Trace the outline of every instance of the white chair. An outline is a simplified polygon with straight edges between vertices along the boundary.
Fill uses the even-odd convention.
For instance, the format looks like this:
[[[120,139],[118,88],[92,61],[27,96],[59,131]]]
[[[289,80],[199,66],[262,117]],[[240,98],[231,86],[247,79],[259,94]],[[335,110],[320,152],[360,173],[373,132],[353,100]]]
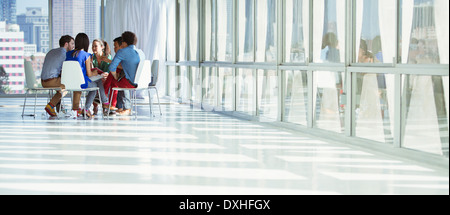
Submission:
[[[84,109],[83,100],[85,96],[85,92],[96,91],[100,94],[100,91],[98,87],[89,88],[83,89],[82,90],[81,85],[85,83],[85,81],[82,70],[80,64],[76,61],[65,61],[63,64],[61,79],[61,83],[65,86],[65,90],[68,91],[73,92],[75,91],[82,92],[82,94],[81,105]],[[102,103],[101,98],[99,95],[100,101],[100,103]],[[84,113],[84,118],[86,118],[85,110]]]
[[[40,91],[48,91],[48,96],[47,103],[49,102],[53,95],[53,91],[58,91],[62,89],[57,87],[53,88],[49,88],[37,87],[36,78],[30,61],[24,60],[25,73],[26,83],[26,91],[24,103],[23,108],[22,117],[27,116],[31,116],[36,117],[36,110],[37,92]],[[34,114],[24,115],[26,105],[27,97],[30,91],[35,91],[35,93]]]
[[[152,109],[152,104],[151,91],[153,88],[156,92],[160,114],[162,117],[162,113],[161,109],[159,96],[158,91],[156,85],[158,80],[159,66],[159,60],[155,60],[152,62],[151,73],[151,82],[148,87],[148,91],[150,103],[150,114],[154,116]]]
[[[134,83],[137,83],[137,88],[112,88],[112,92],[110,94],[110,101],[111,101],[114,94],[114,91],[132,91],[132,99],[131,97],[132,105],[132,110],[134,106],[135,112],[135,117],[137,120],[137,104],[136,93],[137,91],[146,90],[148,92],[149,86],[150,81],[151,83],[151,68],[150,61],[148,60],[144,60],[139,63],[139,64],[137,69],[135,78]],[[149,101],[150,111],[150,115],[152,114],[151,111],[151,101]],[[110,103],[108,111],[111,107],[111,102]],[[150,92],[149,95],[149,100],[151,100],[150,97]],[[108,115],[109,117],[109,112]]]

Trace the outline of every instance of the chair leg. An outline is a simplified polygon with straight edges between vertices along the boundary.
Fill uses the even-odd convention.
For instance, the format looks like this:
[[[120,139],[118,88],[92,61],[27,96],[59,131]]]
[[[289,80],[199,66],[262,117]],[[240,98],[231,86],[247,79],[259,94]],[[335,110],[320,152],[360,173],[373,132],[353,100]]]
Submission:
[[[100,104],[102,108],[102,113],[103,111],[103,102],[101,98],[100,91],[100,89],[97,90],[100,102]],[[104,114],[102,114],[102,118],[104,119]]]
[[[110,87],[109,92],[110,98],[109,102],[110,100],[108,110],[107,117],[109,120],[109,118],[111,107],[112,102],[111,102],[113,98],[113,95],[115,90],[112,90]]]
[[[29,92],[29,89],[27,89],[25,96],[26,96],[24,100],[23,110],[22,113],[22,118],[24,116],[25,106],[26,106],[27,96]]]
[[[158,104],[160,112],[160,116],[162,116],[162,112],[160,104],[159,94],[157,89],[155,86],[154,90],[155,88],[158,102]]]
[[[151,92],[151,88],[148,88],[147,90],[149,98],[149,102],[150,112],[150,117],[152,117],[153,116],[152,111],[152,103]]]
[[[132,91],[134,92],[134,96],[133,94],[134,99],[135,111],[135,119],[137,119],[137,91],[136,90]]]
[[[34,117],[36,117],[36,112],[37,98],[37,93],[36,91],[35,98],[34,111]],[[47,112],[44,113],[47,114]]]

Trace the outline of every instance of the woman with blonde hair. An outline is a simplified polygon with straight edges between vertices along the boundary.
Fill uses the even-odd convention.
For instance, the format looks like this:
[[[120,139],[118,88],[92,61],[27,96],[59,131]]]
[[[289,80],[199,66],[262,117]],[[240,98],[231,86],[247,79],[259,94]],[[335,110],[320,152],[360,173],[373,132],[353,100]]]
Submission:
[[[102,79],[103,81],[104,82],[108,76],[109,72],[109,66],[112,59],[111,52],[111,50],[107,42],[101,39],[95,39],[92,44],[92,48],[93,52],[92,59],[93,70],[95,70],[100,74],[102,74],[104,78]],[[93,114],[97,116],[98,110],[98,106],[100,102],[98,96],[98,94],[94,100],[93,109]],[[106,94],[109,92],[105,92]]]
[[[79,33],[75,39],[75,49],[66,53],[66,61],[76,61],[80,64],[85,81],[85,83],[81,85],[82,90],[83,89],[94,87],[99,87],[100,91],[100,95],[102,99],[103,104],[102,104],[104,108],[110,107],[109,106],[108,98],[104,92],[103,85],[100,80],[93,81],[89,78],[98,75],[92,68],[92,56],[87,52],[89,45],[89,40],[88,36],[84,33]],[[73,97],[73,104],[72,111],[75,112],[74,116],[80,115],[82,114],[91,117],[89,109],[97,93],[96,91],[92,91],[87,94],[85,105],[82,110],[79,109],[79,105],[81,96],[81,92],[74,92]]]

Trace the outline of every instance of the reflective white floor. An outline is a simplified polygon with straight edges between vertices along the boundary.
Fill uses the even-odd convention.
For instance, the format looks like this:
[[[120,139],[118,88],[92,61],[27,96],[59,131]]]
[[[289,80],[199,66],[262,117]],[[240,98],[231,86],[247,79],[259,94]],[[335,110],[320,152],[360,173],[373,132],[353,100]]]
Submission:
[[[372,194],[376,195],[393,194],[449,194],[449,169],[435,168],[344,144],[326,140],[284,129],[271,127],[262,124],[231,118],[211,112],[206,112],[183,105],[163,105],[163,117],[148,117],[148,106],[140,106],[138,120],[131,117],[116,117],[106,121],[100,117],[92,120],[52,119],[41,117],[43,106],[37,106],[37,117],[21,117],[23,99],[0,98],[0,194],[148,194],[213,195],[217,194],[284,195]],[[32,112],[32,107],[28,107],[26,112]]]

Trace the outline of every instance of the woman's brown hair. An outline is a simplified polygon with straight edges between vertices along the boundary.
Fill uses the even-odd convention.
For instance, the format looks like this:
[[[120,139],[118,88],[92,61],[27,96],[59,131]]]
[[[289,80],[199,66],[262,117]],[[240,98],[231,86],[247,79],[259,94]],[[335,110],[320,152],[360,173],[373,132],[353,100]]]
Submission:
[[[74,51],[73,56],[74,57],[78,54],[80,50],[83,50],[87,52],[89,48],[89,40],[88,36],[84,33],[78,33],[75,39],[75,53]]]

